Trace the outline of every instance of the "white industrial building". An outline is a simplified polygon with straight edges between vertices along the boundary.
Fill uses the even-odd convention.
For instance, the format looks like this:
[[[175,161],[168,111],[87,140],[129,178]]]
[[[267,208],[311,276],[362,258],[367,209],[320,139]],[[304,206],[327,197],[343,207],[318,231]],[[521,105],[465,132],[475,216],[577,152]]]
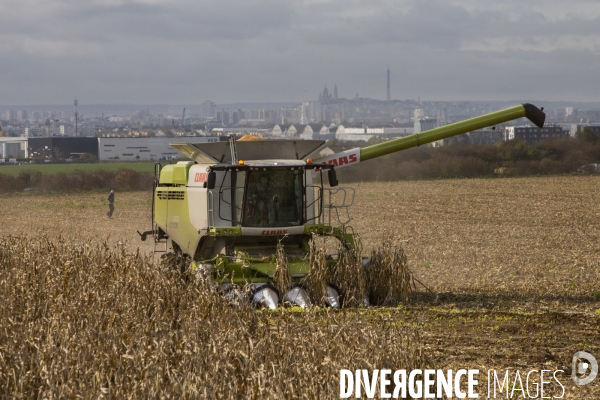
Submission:
[[[27,158],[27,139],[20,137],[0,137],[0,159],[2,160],[6,158]]]
[[[383,139],[392,139],[407,136],[413,134],[414,129],[411,127],[376,127],[372,128],[366,127],[346,127],[340,124],[335,134],[336,139],[344,141],[367,141],[374,137],[377,137]]]
[[[205,137],[194,137],[161,137],[139,138],[129,138],[103,137],[99,138],[98,149],[100,161],[141,161],[164,160],[177,158],[181,156],[181,153],[169,146],[169,143],[196,143],[217,142],[221,140],[219,136]]]

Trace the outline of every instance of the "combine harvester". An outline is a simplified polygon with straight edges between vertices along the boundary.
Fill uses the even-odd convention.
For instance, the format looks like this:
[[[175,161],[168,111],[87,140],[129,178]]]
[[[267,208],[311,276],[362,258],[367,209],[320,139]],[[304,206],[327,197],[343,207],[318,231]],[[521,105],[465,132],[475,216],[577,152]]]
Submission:
[[[276,308],[281,299],[272,281],[277,268],[276,255],[278,244],[283,246],[293,288],[282,295],[282,300],[303,307],[309,303],[307,294],[300,283],[309,271],[310,242],[315,237],[336,238],[341,248],[355,249],[357,237],[347,224],[350,220],[348,210],[354,199],[354,191],[351,187],[332,188],[338,186],[335,169],[361,163],[370,159],[524,117],[543,128],[545,113],[528,103],[401,138],[362,148],[358,148],[319,158],[319,153],[328,143],[318,140],[237,140],[233,137],[227,142],[170,145],[192,160],[164,166],[156,165],[152,210],[152,230],[139,233],[143,241],[151,234],[157,247],[166,253],[169,239],[175,253],[189,260],[190,267],[208,277],[224,291],[239,296],[243,287],[252,300],[269,308]],[[339,291],[332,285],[328,285],[322,301],[329,307],[340,307]],[[328,257],[327,263],[335,263],[336,257]],[[370,259],[363,259],[363,266],[367,266]],[[324,180],[328,181],[329,187],[325,187]]]

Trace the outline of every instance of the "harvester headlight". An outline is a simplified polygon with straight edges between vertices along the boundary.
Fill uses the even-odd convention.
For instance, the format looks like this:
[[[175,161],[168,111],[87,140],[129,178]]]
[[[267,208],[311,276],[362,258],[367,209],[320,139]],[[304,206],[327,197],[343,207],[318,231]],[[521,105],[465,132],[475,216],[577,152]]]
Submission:
[[[232,235],[233,234],[233,230],[229,230],[229,234]]]

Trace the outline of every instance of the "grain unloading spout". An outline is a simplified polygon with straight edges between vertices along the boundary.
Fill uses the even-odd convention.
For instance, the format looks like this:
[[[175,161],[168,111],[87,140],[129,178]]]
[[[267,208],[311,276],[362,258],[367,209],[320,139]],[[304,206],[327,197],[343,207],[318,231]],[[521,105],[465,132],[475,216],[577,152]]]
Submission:
[[[520,105],[469,119],[408,136],[361,148],[354,149],[313,160],[317,163],[326,163],[335,164],[338,168],[351,165],[374,158],[415,147],[461,134],[525,117],[541,129],[545,121],[545,113],[532,104],[526,103]]]

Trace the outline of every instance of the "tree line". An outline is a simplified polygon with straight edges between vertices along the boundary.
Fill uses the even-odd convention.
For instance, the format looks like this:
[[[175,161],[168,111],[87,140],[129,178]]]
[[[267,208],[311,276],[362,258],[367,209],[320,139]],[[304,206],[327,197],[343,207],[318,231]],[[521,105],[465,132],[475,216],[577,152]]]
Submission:
[[[577,133],[576,138],[561,138],[547,139],[531,145],[521,141],[511,141],[501,142],[494,145],[471,145],[467,144],[434,148],[427,146],[418,147],[370,160],[362,164],[339,170],[337,175],[341,182],[377,181],[466,178],[504,176],[524,176],[578,173],[584,165],[600,163],[600,136],[587,129]],[[0,173],[0,194],[33,190],[66,192],[71,191],[106,190],[114,189],[119,191],[138,190],[151,190],[155,174],[148,172],[140,172],[128,169],[121,169],[117,171],[108,171],[102,170],[90,172],[79,170],[69,173],[43,174],[38,171],[27,171],[15,176]]]
[[[467,144],[434,148],[425,146],[410,149],[370,160],[362,164],[338,171],[338,178],[344,182],[465,178],[504,176],[526,176],[576,173],[583,165],[600,163],[600,140],[599,135],[587,129],[583,132],[578,132],[575,138],[566,137],[545,139],[535,144],[528,144],[522,141],[510,141],[500,142],[493,145],[473,145]]]
[[[39,171],[25,171],[16,176],[0,173],[0,194],[4,193],[30,191],[39,192],[65,192],[99,190],[109,190],[114,189],[119,191],[142,190],[151,190],[153,186],[154,174],[147,172],[140,172],[129,169],[120,169],[117,171],[110,171],[100,170],[91,172],[79,170],[68,173],[43,174]]]

